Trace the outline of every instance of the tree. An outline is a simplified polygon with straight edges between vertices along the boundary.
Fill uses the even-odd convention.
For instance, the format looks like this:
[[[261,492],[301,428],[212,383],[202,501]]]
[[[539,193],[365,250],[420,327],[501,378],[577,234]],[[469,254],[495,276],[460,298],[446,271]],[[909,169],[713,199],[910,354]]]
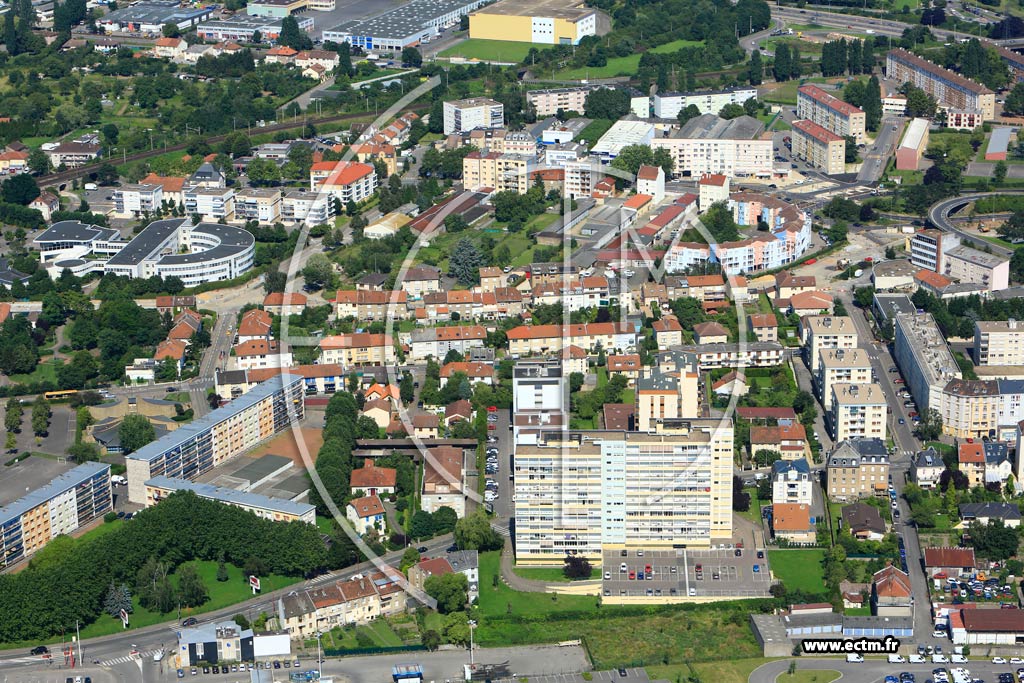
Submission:
[[[296,50],[307,50],[313,48],[313,43],[307,34],[299,28],[297,20],[294,16],[288,16],[283,19],[278,42],[280,45],[290,47]]]
[[[400,562],[399,570],[404,573],[408,570],[408,568],[416,564],[420,561],[420,554],[414,547],[408,547],[404,552]]]
[[[119,437],[123,451],[128,454],[138,450],[155,439],[155,430],[153,426],[145,416],[137,414],[128,414],[123,420],[118,430]]]
[[[400,382],[400,396],[403,403],[409,404],[414,400],[415,394],[414,379],[411,373],[405,371]]]
[[[576,555],[567,555],[564,559],[563,572],[564,576],[570,580],[581,579],[589,579],[592,572],[592,568],[590,564],[584,557]]]
[[[751,496],[743,490],[743,480],[734,474],[733,479],[733,511],[744,512],[750,509]]]
[[[18,174],[5,179],[0,187],[0,196],[3,202],[25,206],[41,195],[38,185],[33,177],[27,174]]]
[[[792,69],[789,47],[787,43],[781,42],[776,44],[775,54],[773,66],[773,75],[776,81],[782,82],[789,80]]]
[[[1016,115],[1024,114],[1024,82],[1018,82],[1013,87],[1011,91],[1006,98],[1004,108],[1005,113]]]
[[[478,508],[475,512],[459,520],[456,524],[454,534],[456,543],[460,549],[475,549],[479,551],[497,550],[504,546],[504,539],[491,527],[486,512],[482,509]]]
[[[36,175],[42,175],[48,173],[51,167],[48,156],[40,149],[36,148],[30,152],[28,160],[28,165],[31,172]]]
[[[326,255],[319,253],[313,253],[309,258],[301,271],[307,286],[318,289],[331,286],[334,280],[334,269],[333,265]]]
[[[1002,185],[1006,178],[1008,169],[1007,163],[1001,160],[996,162],[993,172],[993,176],[992,181],[994,185]]]
[[[457,515],[453,508],[446,506],[441,506],[432,515],[433,530],[435,535],[441,535],[453,532],[458,520]]]
[[[763,81],[764,70],[759,49],[755,49],[751,54],[750,60],[748,66],[748,80],[751,85],[760,85]]]
[[[435,630],[431,629],[423,632],[421,636],[421,644],[429,651],[435,651],[441,643],[441,635]],[[468,15],[463,15],[463,18],[468,19]]]
[[[49,423],[51,415],[51,411],[48,401],[40,395],[33,404],[31,421],[34,434],[39,435],[46,435],[48,432]]]
[[[483,255],[470,239],[464,238],[457,243],[451,255],[449,262],[449,271],[461,284],[472,285],[479,282],[479,268],[485,264]]]
[[[433,537],[434,533],[434,524],[431,514],[423,510],[417,510],[414,514],[409,524],[409,534],[412,538],[419,539],[424,539]]]
[[[258,157],[250,161],[246,169],[247,174],[251,183],[257,186],[275,184],[281,180],[281,175],[279,166],[271,160]]]
[[[422,66],[422,56],[418,49],[414,47],[405,47],[401,53],[401,59],[403,66],[418,68]]]
[[[981,555],[991,560],[1002,561],[1016,555],[1020,539],[1017,529],[1010,527],[1006,527],[1002,520],[990,520],[986,526],[973,521],[968,527],[969,544]]]
[[[608,119],[614,121],[620,119],[630,111],[630,98],[626,90],[615,88],[598,88],[591,91],[586,98],[584,108],[585,116],[592,119]]]
[[[5,428],[8,433],[16,433],[20,432],[23,415],[23,407],[19,399],[13,397],[7,400],[5,419]]]
[[[264,275],[264,279],[263,286],[266,294],[278,292],[284,293],[287,283],[287,275],[276,268],[273,268]]]
[[[701,115],[700,109],[694,104],[691,104],[680,110],[677,116],[680,126],[685,125],[688,121]]]
[[[180,29],[176,24],[172,23],[168,23],[163,25],[162,30],[162,36],[169,38],[178,38],[180,35]]]
[[[733,119],[747,114],[742,105],[731,103],[723,106],[719,113],[719,117],[726,119]]]
[[[916,430],[918,437],[924,441],[932,441],[937,439],[942,435],[943,422],[941,414],[935,408],[930,408],[923,411],[921,418]]]
[[[844,159],[845,163],[856,163],[859,158],[856,140],[853,136],[844,136],[845,142],[845,154]]]
[[[178,589],[177,594],[182,606],[196,607],[206,602],[209,598],[208,590],[193,564],[186,564],[178,569],[177,573],[178,579]]]
[[[121,611],[123,610],[130,614],[133,610],[131,595],[130,589],[124,584],[117,585],[111,580],[104,602],[104,611],[112,617],[119,619]]]
[[[877,131],[881,122],[882,116],[882,108],[880,84],[877,76],[871,76],[864,88],[864,94],[859,106],[865,111],[865,123],[868,130],[873,131]]]
[[[424,583],[424,591],[437,601],[437,610],[443,614],[448,614],[462,610],[468,602],[468,580],[465,574],[455,572],[447,574],[429,576]]]
[[[223,583],[229,580],[229,576],[227,568],[225,563],[222,558],[218,563],[216,574],[216,580]]]

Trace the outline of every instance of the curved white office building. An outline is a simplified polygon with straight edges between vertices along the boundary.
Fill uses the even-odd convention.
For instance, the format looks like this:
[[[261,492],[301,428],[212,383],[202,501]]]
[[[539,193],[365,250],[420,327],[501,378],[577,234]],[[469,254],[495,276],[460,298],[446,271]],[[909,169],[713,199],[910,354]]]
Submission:
[[[116,231],[86,225],[76,221],[63,221],[55,224],[34,240],[41,253],[41,261],[55,279],[66,268],[79,277],[91,272],[111,273],[133,278],[178,277],[189,287],[209,282],[234,279],[252,268],[255,249],[255,239],[251,233],[238,227],[213,223],[192,224],[188,217],[155,221],[127,242],[116,236]]]

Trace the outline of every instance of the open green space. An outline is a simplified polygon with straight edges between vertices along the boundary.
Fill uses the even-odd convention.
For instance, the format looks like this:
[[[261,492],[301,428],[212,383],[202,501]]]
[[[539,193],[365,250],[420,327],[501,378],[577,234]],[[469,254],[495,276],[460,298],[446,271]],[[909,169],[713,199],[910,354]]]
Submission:
[[[438,55],[442,57],[461,57],[465,59],[473,59],[489,61],[512,62],[518,63],[525,59],[530,50],[535,47],[532,43],[477,39],[469,39],[444,50]]]
[[[226,565],[229,577],[228,582],[216,582],[217,563],[212,561],[195,561],[190,563],[194,566],[209,591],[210,599],[204,604],[196,608],[182,608],[181,618],[221,609],[246,600],[252,597],[252,592],[245,575],[241,569],[230,564]],[[123,630],[121,621],[112,617],[108,614],[103,614],[93,623],[81,629],[81,638],[90,638],[113,634]],[[137,598],[133,596],[134,610],[130,617],[129,628],[139,628],[159,624],[171,618],[171,614],[162,614],[148,610],[139,605]],[[261,578],[261,591],[270,592],[301,581],[302,577],[285,577],[272,574]],[[172,582],[177,586],[177,575],[171,574]],[[113,527],[118,523],[113,523],[98,528]]]
[[[24,374],[10,375],[9,378],[12,383],[28,384],[28,383],[49,381],[55,383],[57,382],[56,374],[57,368],[63,365],[63,361],[55,359],[51,359],[40,362],[32,373]]]
[[[616,57],[608,59],[606,65],[601,67],[581,67],[559,71],[553,76],[558,79],[571,80],[609,78],[617,76],[632,76],[636,74],[641,56],[639,53],[623,57]]]
[[[516,574],[526,579],[549,582],[567,583],[571,581],[565,575],[561,568],[549,567],[516,567],[514,570]],[[588,579],[593,579],[600,578],[601,574],[598,569],[592,568],[591,573]],[[584,580],[582,579],[573,579],[576,580]]]
[[[554,598],[551,594],[539,593],[528,593],[515,591],[500,580],[500,552],[495,551],[480,554],[479,561],[480,583],[479,608],[482,616],[500,616],[509,614],[526,616],[530,615],[539,618],[545,615],[569,610],[590,612],[596,610],[598,601],[596,597],[559,595]],[[495,586],[493,577],[499,577]]]
[[[759,667],[772,660],[764,658],[751,658],[747,659],[737,659],[711,663],[701,662],[690,664],[646,666],[646,670],[652,680],[659,679],[672,681],[687,680],[694,675],[701,681],[715,681],[715,683],[747,683],[752,672]]]
[[[595,119],[583,129],[578,137],[579,140],[585,140],[589,147],[599,140],[607,131],[612,126],[613,121],[606,119]]]
[[[769,550],[769,562],[772,572],[788,588],[802,590],[813,593],[822,591],[824,580],[823,569],[821,563],[824,557],[824,549],[785,549]]]
[[[823,78],[809,78],[807,79],[786,81],[770,91],[766,93],[761,97],[764,101],[791,105],[796,105],[797,101],[797,91],[800,86],[805,83],[823,83],[827,80]]]
[[[695,40],[679,39],[650,49],[649,51],[656,54],[665,54],[674,52],[686,47],[698,47],[703,45],[705,41]]]

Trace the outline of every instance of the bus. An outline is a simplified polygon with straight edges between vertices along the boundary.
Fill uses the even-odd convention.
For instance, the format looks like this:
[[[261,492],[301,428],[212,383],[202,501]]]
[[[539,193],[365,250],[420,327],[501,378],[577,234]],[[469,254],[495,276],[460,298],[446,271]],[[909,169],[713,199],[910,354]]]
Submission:
[[[61,400],[68,399],[79,392],[76,390],[59,390],[57,391],[49,391],[44,393],[43,396],[46,400]]]

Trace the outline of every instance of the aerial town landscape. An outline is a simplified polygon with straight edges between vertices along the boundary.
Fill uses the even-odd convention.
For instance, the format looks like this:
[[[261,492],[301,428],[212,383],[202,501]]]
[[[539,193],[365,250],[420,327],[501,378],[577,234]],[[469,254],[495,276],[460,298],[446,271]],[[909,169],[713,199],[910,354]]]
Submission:
[[[165,681],[388,683],[645,681],[715,683],[1024,683],[1024,0],[337,0],[0,0],[0,394],[4,447],[0,477],[0,670],[4,683],[154,683]]]

